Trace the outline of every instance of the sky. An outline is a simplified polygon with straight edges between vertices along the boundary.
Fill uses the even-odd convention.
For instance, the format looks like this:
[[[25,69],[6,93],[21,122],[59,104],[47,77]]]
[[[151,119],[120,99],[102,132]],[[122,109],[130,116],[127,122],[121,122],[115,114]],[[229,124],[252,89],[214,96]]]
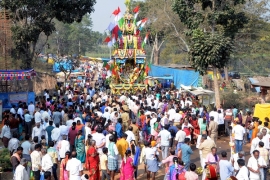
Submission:
[[[114,21],[114,15],[112,15],[112,12],[119,7],[123,15],[126,10],[125,5],[125,3],[124,5],[125,0],[96,0],[96,3],[94,7],[95,9],[94,13],[91,14],[91,17],[93,22],[93,26],[92,30],[94,31],[98,31],[102,33],[106,30],[109,24]]]

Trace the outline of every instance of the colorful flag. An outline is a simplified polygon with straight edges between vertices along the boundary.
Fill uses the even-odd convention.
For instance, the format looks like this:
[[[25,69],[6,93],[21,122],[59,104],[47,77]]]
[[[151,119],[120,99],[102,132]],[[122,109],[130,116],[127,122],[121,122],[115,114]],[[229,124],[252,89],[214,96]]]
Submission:
[[[115,23],[114,22],[110,22],[110,23],[107,29],[111,32],[115,26]]]
[[[136,6],[133,10],[134,14],[135,12],[134,19],[134,23],[136,21],[137,15],[138,17],[140,7],[138,6]]]
[[[103,66],[104,67],[108,70],[110,69],[110,67],[107,61],[104,61]]]
[[[111,41],[110,37],[109,36],[105,38],[107,39],[104,40],[104,42],[108,42],[107,43]]]
[[[139,30],[141,31],[142,29],[145,25],[148,19],[146,18],[145,17],[142,21],[141,19],[142,23],[141,21]]]
[[[119,30],[120,30],[118,25],[116,25],[112,31],[112,33],[116,40],[118,39],[119,34]]]
[[[143,42],[142,43],[142,47],[143,49],[148,40],[149,32],[148,32],[145,37]]]
[[[124,19],[125,18],[121,17],[118,22],[119,27],[122,28],[124,23]]]
[[[114,14],[116,16],[121,12],[119,7],[115,10],[114,10],[112,14]]]

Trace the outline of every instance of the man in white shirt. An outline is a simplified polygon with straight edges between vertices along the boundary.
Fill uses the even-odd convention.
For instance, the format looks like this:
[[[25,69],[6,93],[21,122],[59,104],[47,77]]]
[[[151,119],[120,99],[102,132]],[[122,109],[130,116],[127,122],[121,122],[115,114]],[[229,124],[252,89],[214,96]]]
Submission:
[[[11,113],[14,115],[16,115],[15,105],[12,105],[12,109],[11,107],[10,112]]]
[[[270,136],[267,132],[267,129],[266,128],[262,128],[263,140],[262,140],[264,143],[264,149],[265,147],[268,151],[270,148]]]
[[[174,124],[174,126],[176,126],[180,124],[180,121],[182,117],[182,114],[178,113],[181,111],[178,109],[176,109],[176,113],[175,113],[173,118]]]
[[[41,118],[44,122],[46,118],[49,122],[51,119],[51,118],[48,112],[47,108],[46,108],[41,115]]]
[[[265,160],[261,157],[259,155],[259,151],[257,150],[255,150],[251,153],[254,155],[249,158],[247,166],[250,172],[250,177],[249,175],[250,180],[264,180],[264,172],[263,174],[264,168],[268,167],[267,166]]]
[[[73,122],[77,122],[73,120],[73,114],[69,114],[68,116],[69,120],[66,121],[66,126],[70,128],[71,127]]]
[[[41,112],[40,114],[40,110],[41,109],[37,108],[35,114],[34,113],[35,123],[40,123],[42,119]]]
[[[241,151],[242,151],[243,143],[244,138],[246,130],[245,129],[240,123],[240,121],[235,122],[237,123],[237,125],[233,127],[232,132],[234,134],[235,138],[235,147],[236,153],[237,153]]]
[[[168,130],[169,128],[169,124],[168,124],[164,126],[164,129],[159,132],[158,137],[162,138],[161,139],[161,144],[160,142],[162,153],[162,158],[164,159],[168,157],[168,152],[170,144],[170,141],[172,137],[171,138],[171,134]]]
[[[168,112],[169,116],[169,121],[173,121],[174,119],[174,117],[176,113],[175,109],[174,109],[172,105],[171,108]]]
[[[178,152],[178,150],[180,150],[182,144],[183,144],[186,137],[186,134],[182,129],[181,125],[177,125],[176,127],[178,128],[178,132],[176,133],[175,140],[175,144],[177,144],[176,151],[176,155]]]
[[[237,163],[239,167],[239,170],[237,174],[236,175],[237,180],[249,180],[249,171],[247,167],[245,165],[245,160],[241,159],[239,159],[238,158]]]
[[[128,127],[128,131],[124,132],[128,135],[126,141],[130,144],[131,141],[134,140],[135,140],[135,136],[133,132],[133,128],[134,127],[130,126]]]
[[[107,108],[105,108],[105,113],[104,111],[103,117],[106,118],[106,123],[104,124],[107,124],[107,122],[110,118],[110,116],[109,109]]]
[[[65,153],[70,150],[70,144],[68,140],[67,139],[67,135],[62,135],[62,139],[59,143],[58,147],[59,155],[61,159],[65,158]]]
[[[33,114],[35,110],[35,107],[32,101],[31,101],[29,105],[28,106],[28,110],[30,114],[30,115],[34,115]]]
[[[44,172],[48,171],[52,173],[52,168],[53,164],[51,156],[48,154],[47,153],[47,149],[43,148],[44,149],[41,149],[42,158],[41,163],[42,171],[46,171]]]
[[[56,126],[51,132],[51,138],[53,142],[54,140],[54,148],[57,148],[59,140],[60,140],[61,135],[59,127],[59,124],[56,124]]]
[[[237,153],[232,155],[231,160],[231,162],[234,168],[235,173],[237,173],[238,169],[239,171],[238,160],[240,159],[245,160],[245,155],[244,157],[245,153],[244,151],[241,151]]]
[[[81,180],[81,177],[83,173],[83,169],[81,161],[76,158],[77,156],[77,155],[76,151],[73,151],[71,156],[73,157],[67,162],[66,167],[67,172],[68,170],[68,175],[70,180]]]
[[[102,132],[102,128],[98,127],[96,131],[96,133],[92,134],[92,139],[96,141],[96,144],[97,150],[99,154],[100,155],[102,155],[103,154],[102,149],[105,145],[106,141],[105,142],[105,137]]]
[[[209,117],[213,116],[214,117],[214,121],[218,123],[219,119],[219,115],[216,108],[214,108],[213,111],[212,110],[209,114]]]
[[[17,180],[29,180],[29,176],[27,170],[26,171],[27,164],[27,160],[24,158],[23,157],[20,161],[20,163],[16,168],[15,172],[14,173],[14,178],[12,179]]]
[[[36,123],[36,125],[33,129],[32,134],[32,138],[33,140],[35,136],[37,136],[39,140],[39,142],[40,142],[43,129],[42,128],[40,125],[40,123]],[[47,140],[47,137],[46,138]]]
[[[22,108],[22,103],[21,105],[20,103],[19,108],[17,112],[18,115],[20,119],[24,120],[24,116],[23,118],[24,112]]]
[[[259,142],[263,141],[263,134],[261,133],[257,133],[257,137],[252,140],[251,145],[250,153],[252,156],[253,151],[258,147],[259,147]]]
[[[40,179],[40,175],[41,163],[41,157],[42,159],[41,155],[40,150],[41,152],[41,144],[36,144],[34,149],[36,149],[31,153],[30,157],[31,155],[31,161],[32,169],[34,176],[35,180],[36,180]]]

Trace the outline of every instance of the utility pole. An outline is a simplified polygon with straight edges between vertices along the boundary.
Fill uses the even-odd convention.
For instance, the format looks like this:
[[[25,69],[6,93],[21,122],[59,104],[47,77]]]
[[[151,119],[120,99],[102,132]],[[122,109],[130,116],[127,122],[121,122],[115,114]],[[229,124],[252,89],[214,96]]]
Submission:
[[[82,55],[81,54],[81,41],[79,39],[79,52],[78,56]]]

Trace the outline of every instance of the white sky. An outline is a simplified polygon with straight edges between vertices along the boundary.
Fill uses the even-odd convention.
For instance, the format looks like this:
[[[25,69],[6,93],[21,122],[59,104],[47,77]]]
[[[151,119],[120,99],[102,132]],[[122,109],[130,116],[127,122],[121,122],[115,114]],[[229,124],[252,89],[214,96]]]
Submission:
[[[123,15],[126,10],[125,5],[125,3],[124,5],[125,0],[95,0],[97,1],[95,7],[94,5],[95,10],[94,13],[91,14],[91,16],[93,23],[93,31],[98,31],[102,33],[104,32],[110,23],[114,21],[114,15],[112,15],[112,12],[119,7]]]

